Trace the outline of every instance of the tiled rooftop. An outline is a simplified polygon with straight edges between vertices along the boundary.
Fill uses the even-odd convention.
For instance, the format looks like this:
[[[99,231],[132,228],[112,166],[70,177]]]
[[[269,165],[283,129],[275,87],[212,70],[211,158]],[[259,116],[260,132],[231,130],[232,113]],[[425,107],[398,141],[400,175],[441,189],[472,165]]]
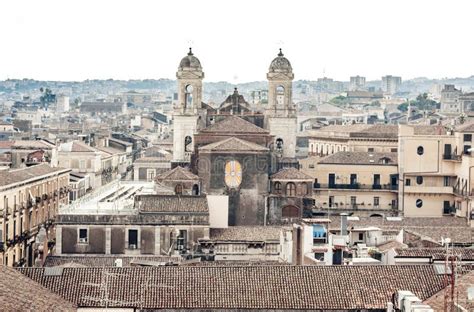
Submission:
[[[434,260],[444,260],[446,256],[446,248],[442,247],[437,248],[416,248],[396,249],[397,257],[408,258],[420,258],[418,257],[427,258],[431,258]],[[452,248],[449,253],[457,257],[463,261],[474,261],[474,248]]]
[[[393,153],[359,152],[342,151],[337,153],[330,155],[324,158],[319,161],[320,164],[345,164],[368,165],[397,165],[398,161],[397,153]]]
[[[457,279],[454,291],[456,295],[456,301],[458,305],[465,309],[464,311],[473,311],[474,305],[471,298],[469,301],[468,289],[474,287],[474,271],[472,271]],[[446,292],[444,288],[423,302],[424,303],[429,305],[435,311],[445,311],[445,298]],[[450,306],[448,306],[449,311],[454,311],[459,310],[456,308],[450,309]],[[452,286],[448,285],[449,289]]]
[[[284,168],[279,171],[271,176],[271,179],[274,180],[312,180],[314,179],[310,176],[301,171],[294,168]]]
[[[209,212],[208,204],[206,196],[194,196],[162,195],[137,195],[135,198],[136,203],[138,203],[138,208],[140,212],[152,213],[155,212],[159,213],[166,212]]]
[[[154,178],[158,181],[192,181],[199,180],[199,177],[188,170],[180,166],[178,166],[173,169],[169,170],[158,175]]]
[[[419,217],[405,217],[400,220],[402,221],[391,221],[384,218],[377,218],[359,217],[359,221],[348,220],[348,229],[372,226],[378,227],[385,231],[389,230],[398,231],[402,229],[415,234],[421,237],[427,237],[437,242],[441,242],[441,239],[449,237],[453,243],[462,243],[462,244],[474,242],[474,228],[469,227],[467,224],[466,219],[454,217],[427,217],[423,218]],[[329,218],[332,220],[329,226],[331,230],[340,230],[340,216],[333,216]]]
[[[281,227],[263,226],[232,226],[222,229],[210,229],[210,240],[223,241],[279,241],[282,231],[285,229]]]
[[[122,267],[128,267],[132,266],[134,262],[140,261],[163,262],[172,262],[177,263],[181,261],[181,257],[152,256],[137,256],[115,255],[94,255],[92,256],[48,256],[44,264],[45,267],[53,267],[57,266],[68,267],[113,267],[116,259],[122,259]]]
[[[4,170],[0,171],[0,187],[6,186],[12,184],[18,183],[32,179],[37,178],[44,175],[53,174],[64,173],[70,171],[69,169],[60,168],[56,167],[54,168],[47,164],[40,164],[33,166],[19,169],[9,170]]]
[[[56,294],[52,289],[48,289],[44,287],[12,268],[0,266],[0,311],[52,311],[56,312],[65,311],[76,311],[75,305]]]
[[[235,116],[229,116],[223,120],[216,123],[200,131],[205,133],[209,132],[228,133],[253,133],[268,134],[269,131],[259,127],[239,117]]]
[[[439,275],[431,265],[403,266],[286,266],[209,266],[141,267],[117,268],[63,268],[62,273],[55,276],[45,276],[45,268],[25,268],[19,269],[23,274],[81,307],[103,307],[107,301],[109,307],[142,307],[146,309],[221,309],[346,310],[385,309],[393,294],[398,290],[409,290],[422,300],[428,299],[444,287],[444,275]],[[104,280],[104,276],[107,276],[109,292],[105,298],[99,286]]]

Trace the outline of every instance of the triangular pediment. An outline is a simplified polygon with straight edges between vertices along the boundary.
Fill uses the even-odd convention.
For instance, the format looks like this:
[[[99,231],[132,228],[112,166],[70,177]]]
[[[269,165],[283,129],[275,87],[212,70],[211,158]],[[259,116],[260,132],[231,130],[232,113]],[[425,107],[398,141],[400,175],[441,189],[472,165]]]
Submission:
[[[260,152],[269,151],[269,149],[265,147],[252,142],[233,137],[227,139],[213,143],[207,145],[199,148],[200,151],[243,151]]]

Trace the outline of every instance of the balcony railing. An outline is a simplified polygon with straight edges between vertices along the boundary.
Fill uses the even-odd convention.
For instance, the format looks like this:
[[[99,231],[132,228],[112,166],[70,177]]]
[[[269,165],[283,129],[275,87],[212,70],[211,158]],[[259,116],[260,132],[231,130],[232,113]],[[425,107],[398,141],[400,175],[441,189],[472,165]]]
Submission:
[[[462,155],[450,154],[443,154],[443,159],[446,160],[461,161],[462,157]]]
[[[376,190],[398,190],[398,185],[384,184],[358,184],[360,183],[352,184],[326,184],[314,183],[313,185],[314,189],[355,189]]]

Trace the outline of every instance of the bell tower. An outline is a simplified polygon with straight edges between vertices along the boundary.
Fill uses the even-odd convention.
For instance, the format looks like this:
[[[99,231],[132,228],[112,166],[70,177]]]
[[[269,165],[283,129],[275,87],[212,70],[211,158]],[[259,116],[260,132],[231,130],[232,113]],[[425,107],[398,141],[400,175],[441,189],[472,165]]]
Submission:
[[[202,109],[202,82],[204,75],[199,59],[192,54],[192,49],[189,47],[189,52],[181,61],[176,74],[178,86],[178,102],[174,109],[173,120],[173,162],[185,163],[190,162],[191,156],[194,151],[194,135],[199,129],[205,125],[205,110]]]
[[[280,49],[278,55],[271,63],[267,74],[268,84],[268,106],[265,112],[265,120],[266,127],[275,138],[273,149],[279,156],[293,158],[295,157],[297,121],[296,116],[296,108],[292,101],[292,83],[294,76],[290,62],[284,55]]]

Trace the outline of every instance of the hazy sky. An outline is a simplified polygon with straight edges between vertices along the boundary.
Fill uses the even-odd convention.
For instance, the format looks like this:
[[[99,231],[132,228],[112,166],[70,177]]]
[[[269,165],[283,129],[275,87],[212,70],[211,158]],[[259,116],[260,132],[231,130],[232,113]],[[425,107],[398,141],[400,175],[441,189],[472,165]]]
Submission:
[[[45,80],[124,79],[173,78],[180,60],[187,52],[189,44],[201,62],[208,81],[226,80],[230,82],[265,80],[268,67],[280,46],[293,65],[296,79],[314,79],[324,76],[347,81],[351,75],[363,75],[372,80],[387,74],[398,75],[405,79],[423,76],[433,78],[470,76],[474,74],[474,1],[375,0],[371,1],[342,0],[282,1],[245,0],[233,1],[202,0],[184,1],[50,0],[0,0],[0,79],[13,78],[31,78]]]

